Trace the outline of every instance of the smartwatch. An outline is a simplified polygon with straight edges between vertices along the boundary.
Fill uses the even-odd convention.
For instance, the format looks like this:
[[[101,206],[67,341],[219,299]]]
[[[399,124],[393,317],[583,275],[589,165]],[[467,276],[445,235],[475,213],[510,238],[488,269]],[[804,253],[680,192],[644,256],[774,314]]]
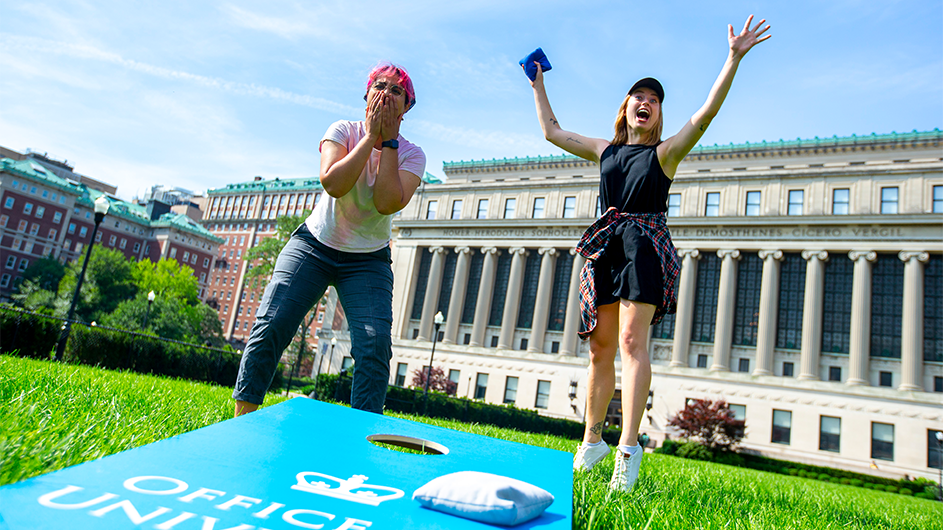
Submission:
[[[399,145],[399,143],[397,139],[390,139],[392,140],[383,141],[381,144],[381,148],[388,147],[394,149],[398,149]]]

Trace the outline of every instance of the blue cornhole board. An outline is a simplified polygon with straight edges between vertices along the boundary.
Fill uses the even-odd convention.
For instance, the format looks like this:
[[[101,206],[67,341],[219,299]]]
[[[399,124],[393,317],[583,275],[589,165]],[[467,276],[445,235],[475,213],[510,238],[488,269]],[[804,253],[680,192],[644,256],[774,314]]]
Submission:
[[[511,477],[541,487],[554,495],[554,503],[538,518],[512,528],[543,529],[570,529],[572,524],[572,457],[568,453],[514,443],[365,412],[298,397],[251,414],[97,460],[0,488],[0,530],[80,529],[231,530],[280,530],[481,529],[498,527],[426,509],[412,499],[413,491],[434,478],[457,471],[478,471]],[[371,444],[366,437],[380,434],[397,435],[431,441],[449,448],[445,455],[424,455],[399,452]]]

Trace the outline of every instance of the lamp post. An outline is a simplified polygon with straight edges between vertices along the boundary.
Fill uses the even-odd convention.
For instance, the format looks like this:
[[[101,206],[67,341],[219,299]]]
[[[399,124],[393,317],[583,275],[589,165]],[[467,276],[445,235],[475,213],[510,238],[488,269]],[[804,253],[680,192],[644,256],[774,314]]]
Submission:
[[[439,329],[445,320],[440,310],[434,317],[434,331],[430,359],[430,363],[426,372],[424,392],[424,401],[423,414],[426,415],[428,400],[428,393],[432,374],[431,372],[433,365],[435,347],[439,334]]]
[[[334,349],[335,347],[337,342],[336,337],[332,337],[331,340],[331,349],[329,358],[329,362],[326,373],[330,374],[331,366],[332,368],[333,356]]]
[[[98,229],[110,206],[110,201],[102,194],[94,203],[94,227],[80,274],[77,283],[71,304],[57,344],[55,359],[61,362],[65,348],[71,329],[71,325],[80,291],[84,280],[89,260],[96,238]]]
[[[939,469],[938,489],[939,493],[939,499],[943,502],[943,431],[938,431],[934,434],[938,445],[938,449],[940,457],[940,461],[941,465]]]
[[[651,426],[652,423],[652,418],[650,414],[650,410],[652,409],[653,405],[653,396],[654,392],[653,390],[649,390],[648,396],[645,408],[646,408],[646,412],[647,418]]]
[[[156,297],[155,293],[153,290],[148,293],[147,300],[148,298],[148,303],[145,315],[144,322],[142,329],[146,329],[149,317],[149,313],[152,305]]]

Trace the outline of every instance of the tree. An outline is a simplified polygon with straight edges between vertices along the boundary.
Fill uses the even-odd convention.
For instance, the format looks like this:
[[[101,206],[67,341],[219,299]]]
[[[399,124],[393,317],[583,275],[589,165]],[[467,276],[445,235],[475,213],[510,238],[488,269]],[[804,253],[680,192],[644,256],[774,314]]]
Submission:
[[[120,251],[96,245],[92,251],[83,286],[80,293],[76,308],[76,319],[89,323],[113,312],[121,302],[134,298],[138,291],[133,275],[133,264]],[[58,287],[58,296],[71,301],[82,265],[82,260],[75,260],[68,267],[66,273]],[[67,304],[62,316],[69,309]]]
[[[448,378],[442,368],[438,367],[432,367],[429,389],[444,392],[449,395],[455,395],[458,384]],[[426,375],[429,370],[428,366],[424,366],[421,370],[418,369],[413,371],[412,387],[417,388],[424,389],[426,382]]]
[[[688,402],[683,410],[669,420],[668,425],[680,430],[686,438],[696,438],[704,445],[713,451],[733,451],[745,434],[745,422],[741,420],[735,420],[733,412],[724,400],[714,401],[693,399]]]
[[[55,291],[66,272],[66,267],[56,259],[49,257],[44,257],[33,262],[26,270],[21,277],[22,281],[33,281],[38,288],[51,291]]]

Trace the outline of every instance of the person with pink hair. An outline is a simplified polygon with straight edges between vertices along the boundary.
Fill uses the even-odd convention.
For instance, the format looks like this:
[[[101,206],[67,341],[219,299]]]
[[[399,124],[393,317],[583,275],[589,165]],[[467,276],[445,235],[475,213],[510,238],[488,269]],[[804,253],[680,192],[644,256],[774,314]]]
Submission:
[[[743,56],[754,46],[770,37],[763,19],[753,27],[751,14],[739,35],[728,25],[729,55],[705,102],[676,135],[661,141],[665,92],[659,81],[649,77],[637,81],[626,94],[617,113],[613,140],[590,138],[562,129],[553,113],[546,93],[541,62],[536,62],[536,77],[532,80],[538,119],[546,139],[570,153],[600,165],[600,205],[604,215],[585,231],[577,249],[588,261],[581,272],[580,301],[583,325],[579,335],[590,342],[585,433],[574,459],[574,471],[588,471],[610,453],[602,437],[607,410],[615,390],[615,355],[621,351],[623,424],[610,489],[623,492],[632,489],[638,478],[643,451],[636,441],[651,382],[651,370],[647,341],[650,326],[659,322],[666,313],[675,313],[676,297],[674,285],[681,267],[666,224],[668,191],[680,163],[701,138],[724,101]]]
[[[393,279],[390,248],[392,216],[409,203],[425,172],[426,157],[421,148],[406,140],[399,132],[403,116],[416,104],[415,88],[405,68],[383,62],[369,72],[365,96],[365,119],[360,121],[339,120],[330,126],[320,142],[320,181],[325,193],[308,218],[297,228],[278,257],[270,283],[266,287],[241,362],[233,394],[236,416],[257,410],[270,384],[279,360],[308,311],[318,302],[329,285],[334,286],[346,315],[351,338],[351,352],[356,368],[352,382],[351,405],[355,408],[382,414],[390,371]]]

